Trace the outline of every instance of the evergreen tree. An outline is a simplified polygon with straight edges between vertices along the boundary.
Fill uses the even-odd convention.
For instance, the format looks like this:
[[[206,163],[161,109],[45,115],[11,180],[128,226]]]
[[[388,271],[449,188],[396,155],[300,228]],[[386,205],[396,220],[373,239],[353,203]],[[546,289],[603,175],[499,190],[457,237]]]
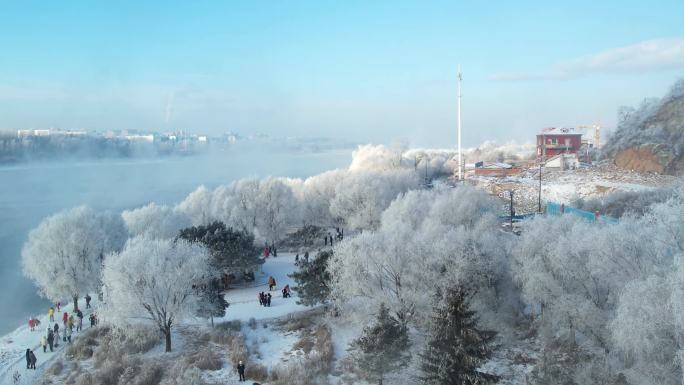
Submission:
[[[224,317],[229,304],[225,299],[217,278],[212,278],[209,282],[197,288],[199,298],[199,302],[197,311],[197,315],[203,318],[210,318],[212,327],[214,326],[214,317]]]
[[[182,239],[194,243],[199,243],[206,247],[210,255],[209,264],[214,275],[209,277],[195,288],[199,297],[197,315],[201,317],[210,319],[213,327],[213,317],[223,317],[229,304],[224,297],[217,276],[226,271],[243,271],[259,263],[259,251],[254,245],[254,236],[246,231],[238,231],[226,227],[224,223],[217,221],[208,225],[194,226],[180,230],[177,239]]]
[[[231,270],[235,271],[244,270],[260,263],[259,256],[259,251],[254,245],[254,236],[244,230],[240,231],[232,228],[226,228],[225,224],[219,221],[207,225],[195,226],[180,230],[178,238],[184,239],[190,242],[197,242],[206,246],[210,253],[212,267],[219,271],[226,270]]]
[[[443,305],[435,307],[432,319],[432,326],[431,335],[421,357],[422,383],[432,385],[443,385],[447,384],[460,385],[490,384],[497,382],[497,377],[477,370],[492,354],[491,343],[497,333],[490,331],[477,329],[477,318],[474,311],[469,310],[468,300],[469,294],[467,290],[461,287],[448,289],[443,297]]]
[[[300,259],[299,264],[299,270],[289,275],[289,277],[294,279],[297,284],[293,289],[297,291],[299,299],[296,303],[311,306],[327,302],[330,294],[330,289],[331,275],[328,269],[328,262],[332,256],[332,250],[318,252],[314,259],[308,262]]]
[[[378,384],[382,385],[385,374],[406,366],[410,359],[408,334],[406,328],[395,318],[390,315],[387,306],[381,304],[379,313],[373,325],[364,328],[361,337],[351,343],[353,361],[364,374],[370,378],[378,380]]]

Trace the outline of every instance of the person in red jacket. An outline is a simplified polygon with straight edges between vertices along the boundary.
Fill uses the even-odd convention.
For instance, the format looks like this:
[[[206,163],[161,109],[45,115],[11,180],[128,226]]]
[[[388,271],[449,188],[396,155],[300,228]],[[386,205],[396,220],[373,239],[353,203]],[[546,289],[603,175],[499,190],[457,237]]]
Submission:
[[[62,319],[65,327],[67,326],[68,320],[68,314],[69,313],[65,312],[64,311]]]

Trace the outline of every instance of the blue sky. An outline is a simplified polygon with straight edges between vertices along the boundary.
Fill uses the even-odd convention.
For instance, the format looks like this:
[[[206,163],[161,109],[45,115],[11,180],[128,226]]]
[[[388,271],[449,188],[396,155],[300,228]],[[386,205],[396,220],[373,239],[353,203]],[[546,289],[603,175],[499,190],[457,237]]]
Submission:
[[[488,1],[197,1],[138,1],[0,2],[0,129],[43,127],[106,129],[130,128],[160,130],[182,129],[216,134],[226,131],[269,133],[278,136],[324,136],[366,142],[390,142],[396,138],[407,139],[414,145],[447,147],[455,143],[456,66],[463,66],[463,140],[469,147],[485,140],[526,142],[543,127],[601,122],[607,129],[614,126],[618,106],[638,104],[645,97],[663,95],[674,81],[684,76],[684,1],[578,1],[572,2]]]

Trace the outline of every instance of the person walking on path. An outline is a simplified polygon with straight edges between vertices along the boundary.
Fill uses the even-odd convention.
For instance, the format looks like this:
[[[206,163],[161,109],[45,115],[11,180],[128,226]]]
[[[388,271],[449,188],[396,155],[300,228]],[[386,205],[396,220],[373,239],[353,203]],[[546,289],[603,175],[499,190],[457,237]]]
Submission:
[[[28,325],[31,332],[35,331],[34,330],[35,324],[33,317],[30,317],[28,321]]]
[[[66,325],[67,327],[67,321],[68,323],[69,316],[67,312],[64,312],[63,315],[62,319],[65,327]]]
[[[82,330],[82,323],[84,316],[81,310],[79,309],[77,309],[77,315],[79,319],[77,329],[75,330],[80,331]]]
[[[271,300],[272,296],[271,293],[268,293],[266,299],[267,306],[270,307],[271,305]]]
[[[54,334],[54,346],[56,349],[59,345],[59,341],[60,337],[59,331],[56,329],[53,334]]]
[[[47,348],[47,339],[45,335],[44,334],[41,338],[41,345],[43,348],[44,353],[46,352]]]
[[[276,286],[276,282],[275,279],[271,276],[270,275],[268,279],[269,291],[270,291]]]
[[[54,336],[54,335],[51,329],[48,326],[47,331],[47,342],[49,346],[50,350],[50,352],[53,352]]]
[[[68,328],[73,329],[74,325],[74,317],[72,314],[69,318],[68,316],[67,326]]]
[[[52,322],[54,322],[54,317],[55,309],[51,306],[48,310],[49,321]]]
[[[58,301],[56,305],[57,311],[58,312],[60,312],[61,302]]]
[[[239,381],[245,381],[245,374],[244,376],[245,370],[245,366],[243,362],[241,361],[240,360],[237,366],[237,370],[239,374]]]
[[[30,349],[27,348],[26,351],[26,357],[27,369],[30,369],[31,367]]]
[[[36,368],[37,359],[33,351],[31,349],[29,352],[30,359],[30,363],[29,368],[35,370]]]
[[[71,340],[72,332],[70,328],[66,328],[65,332],[65,336],[68,343],[71,344]]]
[[[92,297],[88,295],[90,294],[86,294],[85,298],[86,304],[86,309],[91,308],[91,307],[90,303],[92,298],[90,298]]]

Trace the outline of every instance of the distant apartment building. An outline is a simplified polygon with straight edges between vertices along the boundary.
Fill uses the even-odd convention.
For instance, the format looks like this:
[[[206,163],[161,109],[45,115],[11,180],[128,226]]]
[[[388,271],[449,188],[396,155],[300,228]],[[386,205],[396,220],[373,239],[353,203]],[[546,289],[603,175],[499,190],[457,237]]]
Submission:
[[[133,135],[126,135],[124,136],[126,140],[132,141],[153,142],[154,140],[154,135],[150,134],[146,135],[141,135],[135,134]]]
[[[51,130],[49,129],[19,129],[21,130],[17,130],[17,136],[20,138],[28,137],[33,136],[50,136]]]

